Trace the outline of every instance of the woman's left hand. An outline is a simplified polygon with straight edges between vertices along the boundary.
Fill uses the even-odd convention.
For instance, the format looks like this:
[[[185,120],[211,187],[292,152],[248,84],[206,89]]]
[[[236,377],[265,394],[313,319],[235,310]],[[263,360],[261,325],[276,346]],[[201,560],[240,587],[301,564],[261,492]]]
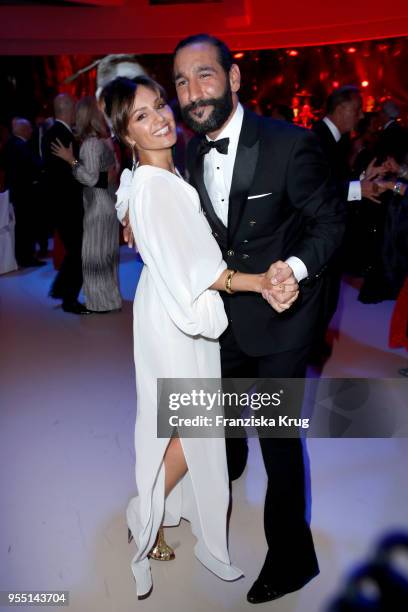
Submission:
[[[75,160],[73,152],[72,144],[71,142],[68,148],[64,146],[59,139],[55,139],[57,140],[51,144],[51,148],[53,155],[54,155],[62,159],[71,165]]]

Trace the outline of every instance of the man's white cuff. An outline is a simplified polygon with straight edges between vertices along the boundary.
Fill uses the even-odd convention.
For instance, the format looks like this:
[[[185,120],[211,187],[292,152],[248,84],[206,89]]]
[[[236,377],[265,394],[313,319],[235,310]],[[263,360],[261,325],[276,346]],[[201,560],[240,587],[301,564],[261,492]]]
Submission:
[[[360,181],[351,181],[349,184],[348,197],[348,201],[352,201],[361,200],[362,198],[362,194],[361,185]]]
[[[306,267],[302,260],[295,256],[291,256],[285,261],[292,269],[295,277],[298,283],[302,280],[308,277],[308,272]]]

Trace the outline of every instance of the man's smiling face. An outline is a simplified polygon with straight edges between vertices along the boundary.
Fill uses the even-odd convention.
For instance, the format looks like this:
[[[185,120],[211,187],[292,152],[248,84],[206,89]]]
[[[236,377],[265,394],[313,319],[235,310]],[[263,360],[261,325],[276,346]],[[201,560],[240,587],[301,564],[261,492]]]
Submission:
[[[191,129],[200,134],[205,134],[218,131],[227,121],[234,109],[233,95],[239,88],[239,71],[236,65],[232,66],[228,75],[219,61],[217,48],[212,44],[205,42],[199,42],[183,47],[176,53],[174,61],[174,75],[175,85],[183,118],[185,122]]]

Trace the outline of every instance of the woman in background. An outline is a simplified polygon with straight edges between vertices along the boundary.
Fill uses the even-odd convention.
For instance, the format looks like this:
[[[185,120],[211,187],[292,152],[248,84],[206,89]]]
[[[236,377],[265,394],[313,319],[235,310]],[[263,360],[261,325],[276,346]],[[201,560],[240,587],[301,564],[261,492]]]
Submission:
[[[86,306],[89,310],[99,313],[103,313],[121,309],[122,302],[119,290],[118,275],[119,253],[119,230],[115,207],[115,158],[112,147],[108,143],[108,134],[106,124],[102,113],[98,107],[95,97],[84,97],[78,103],[76,111],[76,120],[77,136],[82,142],[78,161],[73,154],[72,147],[64,147],[60,141],[52,144],[53,153],[71,165],[74,176],[83,185],[84,225],[82,251],[83,287]]]
[[[408,181],[408,164],[399,165],[394,158],[388,157],[383,167],[391,174],[391,178],[375,181],[379,186],[392,192],[394,196],[388,207],[388,239],[384,248],[384,253],[388,255],[387,260],[389,272],[400,289],[392,315],[389,334],[389,347],[394,348],[404,348],[408,350]],[[408,367],[399,369],[399,374],[408,377]]]

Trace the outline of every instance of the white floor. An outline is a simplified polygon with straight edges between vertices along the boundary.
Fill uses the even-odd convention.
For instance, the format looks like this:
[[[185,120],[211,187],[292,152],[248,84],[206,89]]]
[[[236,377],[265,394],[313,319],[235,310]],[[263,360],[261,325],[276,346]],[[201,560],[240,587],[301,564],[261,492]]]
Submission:
[[[254,610],[245,597],[262,564],[265,551],[262,518],[265,477],[257,440],[251,439],[249,463],[244,476],[233,485],[233,507],[230,531],[230,548],[233,561],[245,571],[245,578],[235,583],[224,583],[204,569],[192,555],[193,540],[187,523],[167,531],[167,539],[176,549],[176,560],[169,563],[153,563],[154,591],[149,599],[138,602],[129,565],[134,546],[128,545],[124,512],[129,498],[134,494],[134,462],[133,435],[135,400],[132,348],[132,300],[140,266],[130,252],[122,248],[121,283],[125,301],[122,313],[85,317],[66,314],[46,295],[54,273],[49,262],[45,268],[18,272],[0,277],[0,590],[70,590],[70,612],[129,612],[134,610],[157,611]],[[322,612],[350,569],[367,558],[379,537],[392,528],[408,529],[407,439],[335,440],[309,440],[313,497],[312,524],[322,574],[301,591],[256,608],[280,612]],[[407,352],[387,349],[387,335],[393,302],[365,306],[356,301],[357,289],[350,280],[343,285],[342,302],[335,319],[339,332],[332,356],[323,371],[323,376],[396,377],[398,368],[408,366]]]

